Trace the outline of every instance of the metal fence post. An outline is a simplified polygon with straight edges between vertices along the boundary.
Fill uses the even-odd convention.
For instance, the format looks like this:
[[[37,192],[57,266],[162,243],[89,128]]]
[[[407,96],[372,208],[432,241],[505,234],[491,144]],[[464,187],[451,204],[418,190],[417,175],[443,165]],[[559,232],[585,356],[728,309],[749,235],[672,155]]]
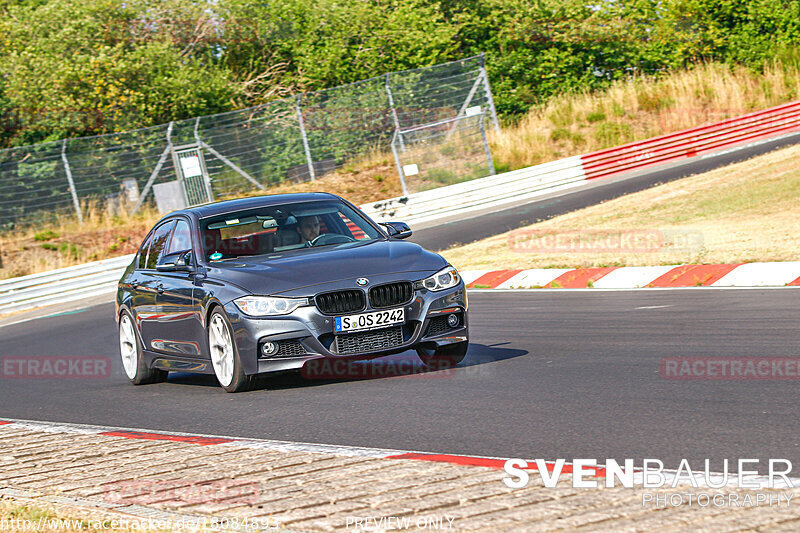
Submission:
[[[68,214],[71,206],[77,219],[89,224],[89,213],[83,218],[81,198],[119,195],[122,176],[130,194],[129,212],[136,213],[154,203],[151,195],[156,184],[175,179],[170,168],[176,143],[201,148],[197,153],[205,164],[205,194],[199,178],[195,181],[197,198],[232,195],[245,190],[268,189],[271,183],[292,179],[320,179],[324,172],[360,157],[376,147],[384,150],[387,138],[392,142],[404,191],[412,194],[428,171],[440,164],[433,159],[431,143],[444,141],[448,128],[452,134],[441,160],[453,160],[453,168],[466,168],[463,158],[482,165],[474,115],[484,113],[484,128],[498,125],[484,57],[474,56],[439,65],[383,74],[345,86],[276,99],[251,108],[167,123],[90,138],[73,138],[37,146],[0,149],[0,159],[10,164],[3,165],[0,181],[22,179],[51,166],[51,184],[61,191],[56,204]],[[19,197],[8,187],[0,193],[0,219],[23,223],[30,215],[49,207],[36,200],[38,190],[28,191]],[[112,168],[119,179],[95,175],[102,168]],[[439,124],[423,132],[415,132],[414,126],[430,122]],[[425,187],[438,186],[450,180],[425,179]],[[456,123],[439,120],[444,112],[448,117],[471,118]],[[58,162],[62,162],[65,174],[59,177]],[[65,196],[64,181],[69,181],[69,197]],[[414,166],[422,167],[422,176],[415,175]],[[77,192],[77,180],[81,180],[81,191]],[[76,150],[69,159],[70,145]],[[296,150],[303,149],[305,161]],[[301,178],[304,166],[308,177]],[[276,174],[268,180],[265,173]],[[311,123],[305,124],[306,112]]]
[[[487,73],[485,67],[485,56],[482,52],[481,57],[481,66],[480,68],[486,94],[487,100],[489,107],[494,128],[498,133],[500,130],[499,122],[498,120],[494,102]]]
[[[398,173],[400,179],[403,196],[407,196],[408,194],[407,186],[402,168],[402,165],[397,152],[395,141],[398,137],[399,134],[402,138],[402,134],[400,134],[400,130],[396,130],[391,143],[391,146],[395,161]]]
[[[159,159],[155,168],[151,174],[131,214],[136,214],[140,208],[144,201],[168,156],[170,154],[172,146],[171,135],[174,123],[172,120],[168,127],[166,136],[167,144]]]
[[[398,116],[390,87],[389,81],[390,73],[385,74],[385,88],[388,96],[388,100],[393,117],[394,122],[396,130],[400,130],[400,125]],[[400,142],[401,150],[405,153],[405,148],[402,136],[400,136]]]
[[[75,210],[79,221],[82,225],[83,221],[82,213],[69,163],[66,153],[67,138],[62,142],[61,156],[65,169],[71,193]]]
[[[303,144],[311,181],[316,179],[313,162],[311,155],[305,128],[304,121],[300,105],[300,100],[302,95],[298,95],[296,99],[296,110]]]
[[[483,119],[484,115],[482,114],[479,121],[480,129],[489,169],[489,175],[495,175],[496,173],[489,145],[485,131],[484,123]]]
[[[221,161],[261,190],[266,189],[263,185],[234,163],[200,138],[198,130],[199,124],[199,116],[195,125],[194,134],[196,141],[201,148],[204,148]],[[209,179],[206,183],[209,198],[213,201],[213,194],[210,182],[210,175]]]
[[[209,176],[206,168],[204,168],[203,176],[204,178],[205,187],[208,199],[212,202],[214,201],[213,191],[212,191],[210,174]],[[199,129],[200,117],[197,117],[195,124],[193,133],[199,148],[202,150],[203,144],[200,139],[199,134]]]
[[[478,75],[461,107],[457,113],[455,118],[458,118],[464,115],[472,100],[485,75],[484,71],[480,70]],[[453,125],[448,132],[446,136],[447,140],[451,137],[457,126],[457,122],[454,122]]]

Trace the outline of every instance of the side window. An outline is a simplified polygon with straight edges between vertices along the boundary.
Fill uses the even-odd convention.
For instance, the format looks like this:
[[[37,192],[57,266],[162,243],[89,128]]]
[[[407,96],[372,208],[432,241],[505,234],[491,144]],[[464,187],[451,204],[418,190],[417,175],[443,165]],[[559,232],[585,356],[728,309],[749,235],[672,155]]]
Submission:
[[[140,248],[137,268],[142,269],[146,268],[146,262],[148,254],[148,250],[152,239],[152,232],[147,237],[144,242]]]
[[[172,235],[168,249],[166,253],[169,254],[192,249],[192,241],[189,223],[184,220],[178,220]]]
[[[156,269],[157,260],[165,253],[167,243],[172,229],[174,225],[174,221],[170,221],[158,227],[153,234],[152,241],[150,247],[146,264],[146,269]]]

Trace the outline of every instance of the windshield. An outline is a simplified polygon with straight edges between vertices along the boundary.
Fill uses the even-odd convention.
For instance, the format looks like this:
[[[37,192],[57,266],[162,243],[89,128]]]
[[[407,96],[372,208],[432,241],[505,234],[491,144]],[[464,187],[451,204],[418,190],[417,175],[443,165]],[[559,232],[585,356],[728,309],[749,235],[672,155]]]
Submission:
[[[244,210],[201,220],[205,258],[209,261],[219,261],[232,258],[367,241],[382,238],[379,232],[356,211],[340,201],[328,200],[289,204]]]

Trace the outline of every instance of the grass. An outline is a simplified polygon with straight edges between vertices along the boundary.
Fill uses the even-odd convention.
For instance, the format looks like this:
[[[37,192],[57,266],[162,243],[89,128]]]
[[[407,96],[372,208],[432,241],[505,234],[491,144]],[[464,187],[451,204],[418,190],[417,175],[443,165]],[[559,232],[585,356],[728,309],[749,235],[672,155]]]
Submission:
[[[46,227],[28,227],[0,234],[0,257],[2,264],[0,279],[29,274],[135,252],[140,242],[159,215],[153,207],[145,207],[139,214],[131,215],[129,211],[131,206],[124,206],[112,213],[97,201],[83,202],[84,223],[80,225],[74,217],[60,216]]]
[[[357,205],[402,195],[402,189],[397,174],[393,157],[389,154],[373,151],[366,154],[361,158],[348,163],[342,167],[314,181],[296,183],[290,182],[285,182],[269,187],[266,191],[258,190],[253,190],[236,197],[270,194],[306,192],[329,192],[343,196]]]
[[[534,109],[517,123],[490,135],[493,156],[497,162],[512,170],[568,156],[577,155],[726,119],[800,98],[800,67],[791,61],[767,66],[761,74],[743,67],[713,63],[701,64],[691,69],[672,73],[658,78],[641,77],[615,83],[602,92],[566,94],[551,99],[541,107]]]
[[[742,263],[760,261],[800,261],[797,243],[800,225],[800,146],[791,146],[736,164],[661,185],[521,228],[527,235],[516,230],[441,252],[453,265],[462,270],[479,270],[662,265],[688,263]],[[640,239],[628,241],[627,251],[614,248],[617,238],[626,236]],[[547,252],[543,243],[556,244]]]
[[[80,512],[81,518],[75,518],[80,514],[71,511],[67,512],[31,503],[23,504],[10,500],[0,500],[0,529],[11,531],[30,531],[53,532],[57,531],[66,532],[92,532],[109,531],[114,518],[96,513],[90,513],[86,515]]]
[[[99,201],[83,203],[84,222],[82,226],[74,217],[62,216],[46,227],[28,227],[0,234],[0,279],[4,279],[122,255],[134,253],[148,231],[160,216],[154,207],[146,205],[137,215],[130,215],[131,205],[125,205],[112,212]],[[296,183],[286,182],[263,191],[255,190],[240,196],[297,192],[323,191],[342,195],[357,204],[398,196],[402,194],[398,179],[385,179],[395,173],[393,160],[384,154],[370,153],[365,157],[315,181]]]
[[[496,169],[501,172],[596,150],[721,120],[800,98],[800,69],[796,62],[770,65],[759,73],[740,67],[717,64],[703,64],[689,70],[674,72],[656,79],[641,77],[615,83],[604,91],[561,95],[534,109],[522,119],[498,132],[490,131],[490,142]],[[98,202],[84,202],[85,223],[81,226],[72,218],[63,217],[53,223],[29,229],[17,229],[0,234],[0,279],[33,273],[134,252],[145,233],[160,215],[151,207],[134,216],[126,212],[111,212]],[[328,191],[341,195],[358,204],[399,196],[402,192],[392,155],[374,151],[315,181],[302,183],[284,182],[265,191],[253,190],[243,195],[291,192]],[[431,176],[430,180],[409,184],[413,191],[430,186],[467,180],[470,169],[465,166],[452,172]],[[607,264],[617,264],[617,260],[609,256]],[[781,256],[770,251],[765,257]],[[705,257],[699,252],[696,259]]]
[[[45,230],[47,231],[42,231],[34,234],[33,236],[34,240],[39,241],[45,241],[52,240],[60,235],[51,230]]]

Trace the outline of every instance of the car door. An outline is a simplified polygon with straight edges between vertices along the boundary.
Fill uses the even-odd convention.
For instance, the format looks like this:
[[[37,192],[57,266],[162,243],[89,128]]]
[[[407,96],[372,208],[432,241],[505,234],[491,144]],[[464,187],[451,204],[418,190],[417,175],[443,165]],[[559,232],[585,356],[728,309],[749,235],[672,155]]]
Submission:
[[[154,295],[143,287],[143,281],[145,278],[144,272],[150,245],[152,240],[153,232],[151,231],[144,240],[141,246],[136,259],[136,265],[134,270],[128,279],[128,289],[131,295],[129,303],[131,312],[136,324],[140,324],[140,320],[139,315],[140,311],[146,313],[153,312],[155,303]]]
[[[160,274],[156,269],[157,260],[165,253],[175,220],[165,221],[153,231],[147,256],[142,269],[138,272],[137,285],[135,289],[138,300],[136,317],[141,335],[144,348],[151,351],[156,350],[152,342],[155,338],[161,316],[157,306],[157,297],[165,288]]]
[[[151,347],[156,351],[180,356],[195,357],[200,356],[200,343],[204,333],[201,320],[202,316],[201,300],[197,297],[200,293],[195,286],[195,273],[182,271],[168,272],[161,271],[158,275],[161,284],[161,291],[156,294],[156,312],[158,317],[152,324],[152,331]],[[187,251],[191,252],[191,265],[197,265],[190,222],[186,219],[177,218],[171,236],[162,256]]]

